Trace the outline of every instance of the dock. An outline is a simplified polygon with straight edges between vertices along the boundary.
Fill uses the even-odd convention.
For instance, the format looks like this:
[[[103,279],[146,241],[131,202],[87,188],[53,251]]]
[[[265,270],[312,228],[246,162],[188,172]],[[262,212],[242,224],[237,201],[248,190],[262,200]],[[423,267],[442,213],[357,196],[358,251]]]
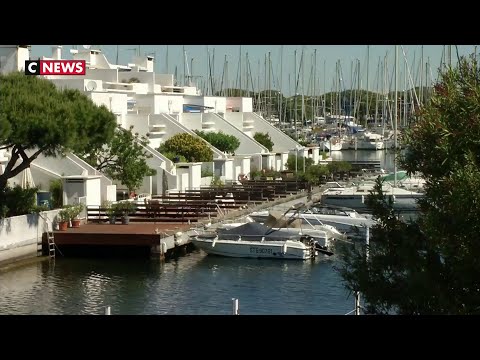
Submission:
[[[77,228],[68,228],[67,231],[54,231],[55,244],[61,253],[68,253],[73,249],[78,250],[80,247],[88,250],[93,254],[102,250],[101,247],[106,248],[111,251],[113,247],[123,247],[135,252],[141,251],[162,257],[167,257],[175,255],[176,251],[185,252],[185,248],[189,243],[187,233],[192,225],[181,223],[173,223],[132,223],[127,225],[99,223],[90,223],[84,224]],[[43,242],[46,248],[46,238]],[[180,237],[175,234],[182,233]]]
[[[53,255],[68,256],[79,253],[91,256],[104,254],[108,256],[122,253],[126,255],[137,254],[156,256],[163,260],[185,254],[194,248],[190,240],[195,231],[208,225],[238,218],[252,212],[309,197],[305,183],[273,181],[257,182],[249,181],[243,190],[238,190],[238,186],[233,185],[215,189],[209,188],[181,194],[170,195],[168,199],[158,197],[130,214],[130,223],[122,224],[118,221],[111,224],[106,216],[105,209],[97,208],[87,209],[87,217],[78,228],[69,228],[65,231],[55,230],[53,233],[54,245],[58,252],[53,251]],[[222,204],[217,202],[218,195],[224,195],[228,192],[233,195],[234,204],[228,203]],[[49,254],[49,238],[44,234],[42,243],[43,253]],[[324,190],[323,187],[313,188],[311,196]]]

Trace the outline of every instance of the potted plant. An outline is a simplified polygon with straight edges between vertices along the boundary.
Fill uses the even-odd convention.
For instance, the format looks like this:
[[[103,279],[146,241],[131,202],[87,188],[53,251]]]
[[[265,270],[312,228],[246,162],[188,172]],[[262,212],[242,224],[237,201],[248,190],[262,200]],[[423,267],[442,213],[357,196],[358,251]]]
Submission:
[[[115,203],[107,202],[105,206],[105,212],[109,220],[110,225],[111,224],[115,224],[116,223],[116,219],[121,213],[118,203]]]
[[[58,222],[60,231],[66,231],[70,220],[70,214],[69,207],[64,207],[63,209],[59,211],[58,216],[59,220]]]
[[[119,203],[117,203],[117,205],[122,215],[122,224],[129,224],[129,215],[136,210],[136,206],[133,202],[129,201],[123,201]]]
[[[70,218],[72,225],[73,228],[77,228],[80,227],[80,223],[81,221],[78,217],[83,210],[84,209],[84,205],[80,203],[78,203],[70,208]]]

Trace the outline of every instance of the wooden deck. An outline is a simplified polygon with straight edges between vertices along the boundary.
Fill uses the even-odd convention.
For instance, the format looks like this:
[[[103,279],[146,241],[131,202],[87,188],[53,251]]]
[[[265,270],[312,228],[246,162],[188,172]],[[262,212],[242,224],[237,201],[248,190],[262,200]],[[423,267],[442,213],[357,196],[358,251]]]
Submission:
[[[159,244],[160,238],[172,235],[176,232],[181,231],[186,231],[192,226],[187,224],[177,223],[156,224],[150,223],[131,223],[127,225],[87,223],[82,225],[78,228],[68,228],[67,231],[54,231],[54,241],[58,246],[69,245],[92,245],[115,246],[150,246]]]

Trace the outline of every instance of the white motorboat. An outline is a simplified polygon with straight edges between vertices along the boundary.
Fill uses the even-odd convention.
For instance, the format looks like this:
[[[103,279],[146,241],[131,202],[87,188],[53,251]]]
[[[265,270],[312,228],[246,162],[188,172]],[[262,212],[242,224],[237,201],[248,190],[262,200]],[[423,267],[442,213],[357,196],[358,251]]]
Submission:
[[[249,222],[244,224],[227,230],[219,229],[214,232],[211,231],[202,233],[198,233],[190,237],[191,242],[198,248],[203,250],[208,254],[231,257],[254,258],[267,258],[304,260],[314,258],[320,254],[331,256],[333,253],[311,236],[302,234],[298,231],[290,233],[255,222]],[[327,242],[327,236],[324,232],[323,239]]]
[[[373,181],[369,182],[368,181],[350,187],[328,188],[322,194],[321,199],[321,203],[325,205],[333,205],[352,208],[359,211],[368,210],[367,206],[365,202],[366,198],[374,188],[375,184]],[[388,183],[383,183],[382,190],[385,196],[393,201],[393,209],[405,212],[414,212],[418,210],[417,199],[422,198],[424,194],[417,192],[411,191],[401,188],[392,186]]]
[[[297,227],[286,227],[267,225],[280,232],[291,235],[310,235],[316,240],[324,246],[329,246],[331,241],[337,239],[345,240],[346,236],[333,225],[326,224],[316,219],[313,222],[302,218],[302,224]],[[271,211],[258,211],[260,212],[255,212],[250,215],[245,216],[242,221],[232,222],[228,222],[218,225],[217,229],[222,230],[228,230],[237,227],[246,223],[255,222],[264,223],[270,218],[274,217],[278,218],[278,215]],[[287,213],[280,215],[290,220],[294,220],[300,217],[291,217],[292,213],[288,212]],[[323,240],[325,233],[327,241]]]
[[[332,237],[337,239],[341,238],[339,235],[347,234],[351,236],[359,235],[363,237],[366,233],[366,227],[373,227],[377,222],[371,218],[371,215],[362,215],[353,209],[345,207],[324,205],[317,203],[299,210],[290,209],[286,214],[285,217],[293,217],[297,219],[301,219],[304,224],[308,224],[316,228],[319,226],[332,230]],[[256,221],[263,222],[269,215],[269,211],[260,211],[250,214],[250,217]]]

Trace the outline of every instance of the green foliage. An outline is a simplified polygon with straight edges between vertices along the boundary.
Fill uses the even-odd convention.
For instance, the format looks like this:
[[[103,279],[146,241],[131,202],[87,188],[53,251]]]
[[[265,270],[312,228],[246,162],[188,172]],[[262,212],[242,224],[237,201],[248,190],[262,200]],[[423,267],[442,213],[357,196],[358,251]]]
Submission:
[[[300,139],[300,137],[297,142],[302,146],[305,147],[309,145],[310,143],[304,139]]]
[[[457,67],[443,70],[430,100],[418,114],[417,123],[403,135],[407,149],[406,153],[399,156],[400,166],[409,173],[419,172],[426,180],[424,196],[419,202],[420,214],[414,222],[405,223],[397,219],[392,209],[379,194],[366,200],[381,223],[372,229],[368,262],[363,249],[347,250],[343,258],[345,264],[342,273],[348,289],[361,291],[370,313],[395,312],[401,314],[478,314],[480,307],[480,264],[478,260],[480,245],[478,238],[480,219],[478,208],[480,201],[480,75],[477,59],[472,56],[468,58],[461,58]],[[377,194],[380,187],[377,182]]]
[[[250,170],[249,179],[254,180],[261,177],[263,173],[254,166],[252,166]]]
[[[189,162],[209,162],[213,161],[213,152],[205,141],[200,138],[191,135],[187,133],[178,133],[167,140],[157,149],[161,153],[174,153],[182,156]]]
[[[303,172],[304,167],[304,160],[305,162],[305,170],[307,171],[308,168],[314,164],[313,159],[309,158],[305,158],[301,156],[298,156],[290,154],[288,157],[286,165],[287,169],[291,171],[295,171],[295,170]]]
[[[305,175],[305,179],[313,185],[319,185],[321,182],[323,176],[328,176],[330,173],[329,169],[327,165],[310,165],[306,170]]]
[[[106,215],[110,218],[121,216],[122,211],[120,203],[112,203],[112,201],[103,201],[102,204],[102,206],[105,210]]]
[[[68,222],[70,220],[69,209],[67,208],[63,208],[63,209],[59,211],[57,217],[58,215],[58,221],[61,222]]]
[[[328,152],[324,151],[320,151],[319,154],[321,157],[323,161],[325,159],[329,156]]]
[[[178,154],[174,152],[164,151],[166,152],[162,152],[162,156],[163,155],[173,162],[187,162],[187,159],[182,155]]]
[[[133,133],[133,125],[127,130],[118,126],[114,136],[105,146],[97,150],[82,154],[82,156],[87,162],[98,170],[103,172],[112,179],[120,181],[130,192],[140,187],[145,177],[155,175],[157,171],[150,168],[147,163],[147,159],[153,157],[144,148],[148,143],[148,138],[141,136],[137,133]]]
[[[208,132],[200,131],[196,130],[195,133],[204,139],[216,148],[223,152],[232,154],[237,150],[240,145],[239,139],[232,135],[228,135],[222,132]]]
[[[346,246],[342,248],[341,257],[343,264],[340,272],[349,290],[360,290],[365,301],[367,313],[380,314],[396,313],[401,314],[435,314],[439,301],[449,296],[448,292],[442,293],[437,286],[440,274],[441,263],[431,243],[426,242],[417,224],[402,222],[392,208],[391,198],[384,197],[382,190],[381,181],[378,177],[372,196],[367,196],[367,204],[372,210],[373,217],[380,223],[371,229],[368,261],[366,257],[366,245]]]
[[[22,215],[31,213],[35,207],[36,203],[36,194],[38,190],[36,187],[32,188],[23,189],[19,184],[14,187],[7,187],[3,189],[0,189],[0,215],[3,215],[3,217],[9,217]]]
[[[53,209],[60,208],[63,206],[63,187],[62,180],[60,179],[54,179],[56,180],[51,180],[50,183],[49,190],[51,194],[52,204]]]
[[[201,173],[201,177],[209,177],[213,176],[213,172],[209,169],[202,169]]]
[[[93,103],[91,99],[77,90],[66,89],[61,91],[50,81],[41,77],[28,76],[18,72],[0,76],[0,146],[8,148],[12,155],[7,163],[5,171],[0,177],[0,189],[5,188],[8,179],[17,175],[29,165],[41,152],[46,156],[55,156],[60,155],[67,151],[84,151],[98,148],[112,137],[116,122],[116,117],[104,106],[99,107]]]
[[[218,187],[223,187],[224,185],[224,184],[220,177],[216,175],[212,178],[211,185],[211,186]]]
[[[115,204],[114,209],[115,212],[124,216],[128,215],[136,211],[136,204],[131,201],[122,201]]]
[[[272,140],[271,139],[270,135],[267,131],[267,133],[256,132],[253,137],[257,142],[264,146],[270,151],[274,150],[273,149],[274,144]]]
[[[30,209],[31,213],[33,213],[37,214],[41,212],[48,211],[50,210],[48,206],[43,204],[44,205],[35,205]]]
[[[352,167],[351,163],[344,161],[332,161],[327,164],[327,165],[329,172],[329,173],[334,174],[345,172],[349,172],[352,168]]]

